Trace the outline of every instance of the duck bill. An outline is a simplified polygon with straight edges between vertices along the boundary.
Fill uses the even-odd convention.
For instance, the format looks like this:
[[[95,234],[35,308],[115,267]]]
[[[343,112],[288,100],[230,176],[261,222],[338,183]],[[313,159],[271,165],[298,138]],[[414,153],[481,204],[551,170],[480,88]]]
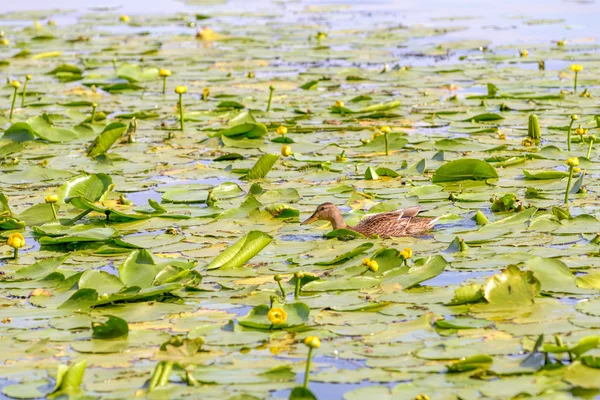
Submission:
[[[301,223],[300,225],[304,225],[309,224],[319,219],[318,218],[316,215],[316,213],[313,213],[310,217],[302,222]]]

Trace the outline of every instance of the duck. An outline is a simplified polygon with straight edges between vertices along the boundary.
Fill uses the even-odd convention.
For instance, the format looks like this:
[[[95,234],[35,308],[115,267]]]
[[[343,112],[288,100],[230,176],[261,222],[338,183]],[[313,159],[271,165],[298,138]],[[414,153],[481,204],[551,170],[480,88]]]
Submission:
[[[318,220],[324,220],[329,221],[332,225],[334,230],[345,228],[359,233],[367,237],[376,235],[382,238],[398,237],[419,235],[423,234],[432,228],[440,217],[436,218],[416,217],[422,208],[419,206],[414,206],[399,210],[372,215],[362,219],[356,226],[349,226],[344,222],[341,211],[335,204],[327,202],[319,205],[312,215],[301,223],[301,225],[306,225]]]

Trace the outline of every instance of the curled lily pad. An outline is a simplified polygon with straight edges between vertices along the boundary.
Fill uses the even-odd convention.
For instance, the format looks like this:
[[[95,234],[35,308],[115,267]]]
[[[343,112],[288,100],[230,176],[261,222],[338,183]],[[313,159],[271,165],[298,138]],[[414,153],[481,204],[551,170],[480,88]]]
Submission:
[[[500,308],[515,308],[532,305],[535,298],[541,289],[541,285],[532,272],[528,271],[522,272],[516,265],[510,265],[506,269],[490,278],[483,287],[483,294],[488,303]]]
[[[487,355],[477,355],[472,357],[463,358],[447,366],[449,372],[461,372],[477,370],[484,369],[489,369],[493,362],[493,358]]]
[[[58,195],[60,200],[64,201],[69,198],[80,196],[89,201],[94,202],[100,200],[105,193],[109,190],[112,184],[112,179],[108,175],[101,173],[97,174],[83,174],[73,178],[66,182],[59,188]]]
[[[233,245],[229,247],[212,261],[207,267],[207,269],[229,269],[242,267],[244,264],[257,254],[272,241],[272,237],[265,233],[258,231],[251,231]]]

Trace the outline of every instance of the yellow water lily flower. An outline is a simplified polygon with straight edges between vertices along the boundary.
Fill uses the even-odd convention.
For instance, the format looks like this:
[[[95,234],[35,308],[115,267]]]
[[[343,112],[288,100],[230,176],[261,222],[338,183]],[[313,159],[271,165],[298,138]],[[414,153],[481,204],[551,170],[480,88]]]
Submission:
[[[288,130],[286,126],[281,125],[276,129],[277,134],[284,136],[285,135],[288,133]]]
[[[367,265],[368,269],[372,272],[377,272],[379,268],[377,261],[373,260],[372,260],[367,263]]]
[[[16,232],[10,235],[7,241],[7,245],[13,248],[13,249],[17,249],[21,248],[25,246],[25,240],[21,233]]]
[[[385,134],[389,134],[391,132],[391,128],[388,126],[382,126],[380,129],[381,132]]]
[[[11,82],[11,86],[16,89],[20,88],[21,85],[19,81],[15,80],[12,80]]]
[[[575,132],[573,132],[577,135],[584,135],[588,133],[588,129],[580,127],[582,126],[580,124],[579,127],[575,129]]]
[[[570,66],[570,70],[574,72],[581,72],[583,70],[583,66],[580,64],[573,64]]]
[[[312,349],[316,349],[320,347],[321,343],[320,339],[316,336],[309,336],[304,339],[304,344],[310,348]]]
[[[284,309],[280,308],[271,308],[268,312],[267,316],[270,322],[274,325],[280,325],[284,323],[287,319],[287,313]]]
[[[404,250],[399,253],[404,257],[405,260],[412,258],[413,253],[411,248],[407,248],[409,247],[405,248],[404,249]]]
[[[340,100],[339,100],[335,102],[335,107],[344,107],[344,102]]]
[[[215,33],[213,29],[206,27],[204,27],[199,30],[198,31],[196,37],[197,39],[206,40],[214,40],[216,37]]]
[[[292,155],[292,149],[290,146],[286,145],[284,145],[281,149],[281,155],[287,157],[291,155]]]
[[[159,76],[162,77],[167,77],[172,75],[172,71],[167,69],[162,69],[162,67],[159,71]]]
[[[527,49],[523,49],[525,50],[520,50],[519,52],[520,56],[526,58],[524,57],[528,57],[529,53]]]
[[[121,20],[119,21],[126,23],[130,22],[130,17],[127,15],[121,15],[119,19]]]
[[[187,86],[179,85],[181,86],[176,86],[175,91],[175,93],[180,94],[184,94],[188,91]]]
[[[45,296],[49,297],[53,295],[52,294],[50,291],[40,288],[35,288],[37,289],[32,290],[28,296],[29,297]]]
[[[531,138],[527,137],[522,140],[522,145],[526,147],[531,147],[533,144],[533,140]]]
[[[568,158],[565,164],[570,167],[577,167],[579,164],[579,159],[576,157],[570,157],[572,158]]]
[[[45,203],[57,203],[58,201],[59,200],[57,195],[56,194],[52,194],[45,197]]]

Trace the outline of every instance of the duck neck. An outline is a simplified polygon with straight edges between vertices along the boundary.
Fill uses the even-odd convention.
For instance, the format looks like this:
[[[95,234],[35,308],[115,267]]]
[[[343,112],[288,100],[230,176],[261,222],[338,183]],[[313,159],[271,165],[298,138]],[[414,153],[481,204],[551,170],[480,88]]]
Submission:
[[[334,230],[345,228],[347,227],[347,225],[344,221],[340,212],[338,211],[332,214],[330,221],[332,225]]]

